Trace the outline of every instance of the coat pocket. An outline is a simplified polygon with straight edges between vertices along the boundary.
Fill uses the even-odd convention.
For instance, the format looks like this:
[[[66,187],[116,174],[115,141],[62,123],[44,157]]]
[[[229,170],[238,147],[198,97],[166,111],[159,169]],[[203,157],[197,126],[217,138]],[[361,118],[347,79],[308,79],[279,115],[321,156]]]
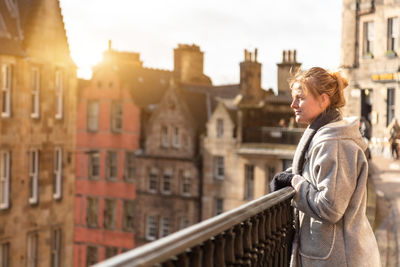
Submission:
[[[334,247],[336,236],[336,224],[328,224],[307,216],[305,216],[304,220],[301,227],[300,234],[300,255],[304,257],[312,259],[325,260],[329,258]]]

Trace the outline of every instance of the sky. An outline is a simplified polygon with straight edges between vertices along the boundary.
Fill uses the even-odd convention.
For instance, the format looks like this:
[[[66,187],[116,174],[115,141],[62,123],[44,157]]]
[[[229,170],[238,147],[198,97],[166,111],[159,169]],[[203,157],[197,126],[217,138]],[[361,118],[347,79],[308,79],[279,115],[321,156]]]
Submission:
[[[340,63],[341,23],[341,1],[335,0],[177,0],[60,0],[63,15],[72,57],[78,67],[78,76],[87,79],[91,78],[91,68],[102,60],[102,54],[108,47],[108,40],[112,40],[112,49],[139,53],[145,67],[173,70],[173,49],[180,44],[197,44],[204,53],[204,73],[212,79],[214,85],[233,84],[239,82],[239,64],[244,58],[244,49],[252,51],[258,48],[258,60],[262,65],[262,85],[264,89],[272,88],[276,91],[277,83],[277,63],[281,62],[283,50],[297,50],[297,60],[302,63],[303,70],[317,65],[329,69],[336,69]]]

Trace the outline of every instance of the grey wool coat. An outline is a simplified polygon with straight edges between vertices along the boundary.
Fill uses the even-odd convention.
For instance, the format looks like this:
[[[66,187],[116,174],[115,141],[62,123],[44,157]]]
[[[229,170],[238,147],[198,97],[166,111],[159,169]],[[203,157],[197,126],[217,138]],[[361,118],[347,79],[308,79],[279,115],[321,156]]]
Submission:
[[[299,218],[300,224],[299,233],[298,265],[304,267],[345,266],[358,267],[362,266],[381,267],[380,258],[377,243],[373,232],[366,215],[368,163],[364,153],[367,146],[363,140],[358,129],[359,123],[357,118],[353,117],[327,124],[318,130],[312,140],[305,155],[304,168],[301,175],[295,175],[291,181],[296,193],[292,204],[299,210]]]

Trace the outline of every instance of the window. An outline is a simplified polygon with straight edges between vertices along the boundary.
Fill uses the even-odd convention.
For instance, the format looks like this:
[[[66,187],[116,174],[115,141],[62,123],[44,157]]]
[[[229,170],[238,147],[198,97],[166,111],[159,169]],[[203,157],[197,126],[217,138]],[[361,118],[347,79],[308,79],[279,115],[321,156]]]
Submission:
[[[89,157],[89,164],[88,173],[89,179],[94,180],[98,179],[100,174],[100,154],[97,152],[92,152],[94,153],[90,153],[88,157]]]
[[[62,184],[63,182],[62,169],[63,155],[62,150],[60,147],[56,147],[54,152],[54,156],[53,177],[53,198],[56,199],[61,199],[62,195]]]
[[[189,226],[190,224],[189,219],[186,217],[181,217],[180,220],[179,225],[181,230],[182,229],[183,229]]]
[[[135,202],[131,200],[125,200],[123,203],[123,209],[122,228],[123,230],[128,232],[132,232],[134,229],[134,224],[133,226],[134,220]]]
[[[61,71],[59,70],[58,69],[55,73],[55,108],[55,118],[58,119],[62,119],[63,115],[63,75]]]
[[[31,118],[39,118],[40,114],[40,73],[38,68],[32,68],[32,72],[31,83],[32,91],[31,114]]]
[[[87,197],[87,211],[86,222],[88,227],[97,227],[98,225],[98,199],[94,197]]]
[[[182,190],[182,194],[186,196],[190,196],[191,194],[191,176],[190,171],[183,171],[185,172],[181,172],[181,178]]]
[[[215,178],[220,179],[224,179],[224,157],[220,156],[215,156],[214,161],[214,170]]]
[[[215,202],[215,215],[219,215],[219,214],[223,213],[223,199],[221,198],[217,198]]]
[[[1,114],[3,118],[7,118],[11,116],[11,99],[12,79],[12,69],[11,65],[5,64],[6,65],[2,65],[2,72],[1,77],[2,83],[1,87],[2,93],[2,112]]]
[[[170,194],[171,192],[171,187],[172,171],[171,169],[168,169],[164,170],[164,171],[162,183],[162,192],[165,194]]]
[[[0,205],[0,209],[5,209],[9,208],[10,202],[10,152],[8,151],[1,151],[0,154]]]
[[[38,266],[38,234],[36,233],[32,233],[28,235],[28,238],[27,243],[28,241],[27,248],[27,267],[34,267]]]
[[[180,144],[179,132],[179,128],[175,127],[174,126],[173,139],[173,147],[175,148],[179,148]]]
[[[116,208],[117,208],[116,204],[116,200],[112,199],[105,199],[104,202],[104,228],[107,229],[113,229],[115,228],[116,220]]]
[[[89,101],[87,105],[87,130],[93,132],[94,132],[98,130],[98,121],[99,109],[99,105],[98,101]]]
[[[164,126],[162,126],[161,131],[161,146],[163,147],[167,147],[169,146],[168,137],[168,127]]]
[[[387,104],[387,111],[386,126],[388,126],[392,121],[395,116],[395,89],[393,88],[388,88],[387,91],[387,96],[386,100]]]
[[[125,153],[124,172],[124,179],[127,181],[133,180],[135,176],[136,170],[136,156],[134,152],[127,152]]]
[[[117,179],[118,161],[118,153],[115,151],[108,151],[106,157],[106,179],[109,180],[115,180]]]
[[[98,261],[98,248],[94,246],[87,246],[86,259],[86,266],[91,266],[97,263]]]
[[[266,166],[265,186],[265,194],[267,194],[271,192],[270,184],[275,174],[275,168],[270,166]]]
[[[111,118],[111,130],[114,132],[121,132],[123,128],[123,114],[122,103],[118,102],[114,102],[112,103]]]
[[[149,172],[149,178],[148,191],[151,192],[157,192],[158,186],[158,170],[154,168],[151,168]]]
[[[54,267],[60,267],[61,265],[61,246],[62,230],[58,228],[59,229],[54,229],[52,234],[51,251],[51,266]]]
[[[245,190],[244,199],[249,200],[253,199],[254,197],[254,165],[245,164]]]
[[[10,265],[10,243],[8,242],[1,244],[0,255],[0,266],[3,267],[9,267]]]
[[[285,170],[291,167],[292,165],[292,159],[283,159],[282,162],[282,169]]]
[[[170,232],[170,219],[167,217],[162,217],[161,219],[160,226],[161,224],[160,231],[160,237],[164,237],[168,235]]]
[[[157,225],[156,216],[150,215],[148,217],[147,215],[146,230],[146,239],[149,240],[155,240],[157,237]]]
[[[118,248],[114,247],[106,247],[105,250],[105,258],[107,259],[112,257],[118,254]]]
[[[363,50],[363,54],[366,56],[371,56],[373,55],[374,43],[374,23],[372,22],[364,22],[364,35]]]
[[[398,17],[388,18],[387,40],[387,49],[389,53],[391,51],[394,52],[398,50],[398,44],[399,46],[398,39],[399,30],[398,27]]]
[[[223,137],[224,130],[223,125],[224,127],[223,123],[223,119],[217,119],[217,137],[219,138]]]
[[[37,204],[38,202],[38,190],[39,170],[39,151],[36,149],[32,149],[34,150],[29,151],[29,172],[30,190],[29,203],[32,204]]]

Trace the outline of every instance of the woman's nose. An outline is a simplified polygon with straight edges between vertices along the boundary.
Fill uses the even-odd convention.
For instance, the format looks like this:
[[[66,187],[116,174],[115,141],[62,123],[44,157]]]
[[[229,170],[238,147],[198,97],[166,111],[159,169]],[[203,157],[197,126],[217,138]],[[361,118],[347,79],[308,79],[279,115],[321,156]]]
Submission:
[[[293,100],[290,106],[292,108],[296,108],[297,106],[297,101],[295,100]]]

